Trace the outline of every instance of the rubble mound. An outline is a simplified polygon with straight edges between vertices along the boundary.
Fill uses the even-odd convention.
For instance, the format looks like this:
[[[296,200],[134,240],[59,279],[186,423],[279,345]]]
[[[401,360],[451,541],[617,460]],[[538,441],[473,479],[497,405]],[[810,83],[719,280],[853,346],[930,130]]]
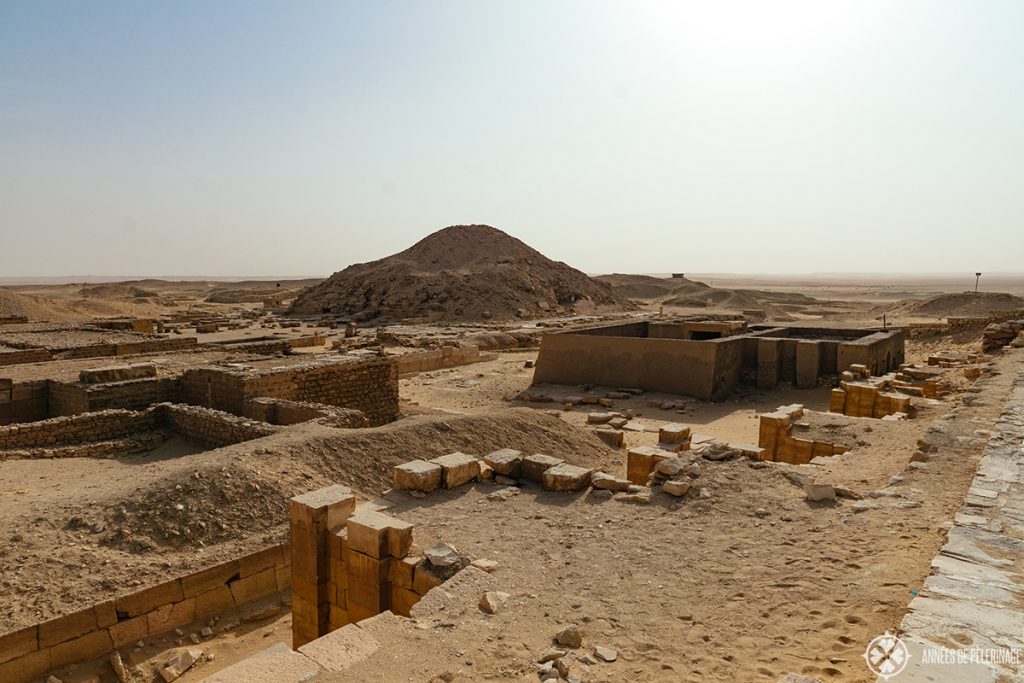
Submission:
[[[109,283],[82,287],[79,291],[79,295],[86,298],[110,299],[129,298],[147,298],[159,296],[156,292],[138,287],[122,284]]]
[[[416,416],[372,429],[314,429],[313,435],[304,435],[301,430],[179,459],[171,470],[126,495],[115,496],[106,506],[88,506],[76,511],[80,526],[102,528],[102,543],[135,554],[168,547],[176,548],[223,543],[236,539],[240,531],[255,533],[271,531],[287,521],[287,500],[293,495],[328,484],[341,483],[370,498],[391,486],[391,468],[415,457],[427,459],[458,451],[481,456],[506,446],[529,452],[547,452],[586,466],[608,465],[609,451],[592,433],[533,410],[518,408],[468,416]]]
[[[995,292],[964,292],[956,294],[940,294],[921,301],[902,302],[889,307],[888,311],[922,315],[964,317],[988,315],[992,310],[1000,310],[1024,308],[1024,298],[1005,293]]]
[[[353,265],[301,293],[290,309],[293,314],[334,314],[351,316],[358,320],[432,317],[439,319],[471,321],[593,312],[602,308],[631,309],[633,305],[606,283],[602,283],[563,263],[551,260],[522,242],[493,227],[482,225],[450,226],[434,233],[402,252],[373,262]]]

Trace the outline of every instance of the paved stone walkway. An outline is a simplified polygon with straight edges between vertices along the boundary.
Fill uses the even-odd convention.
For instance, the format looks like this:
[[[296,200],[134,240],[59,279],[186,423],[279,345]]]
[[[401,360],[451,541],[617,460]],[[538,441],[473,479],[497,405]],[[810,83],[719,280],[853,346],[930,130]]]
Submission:
[[[957,682],[1024,681],[1024,581],[1024,372],[1016,380],[1003,412],[993,430],[974,479],[941,551],[932,561],[932,572],[919,595],[912,600],[901,624],[901,638],[911,656],[905,670],[889,679],[895,683],[927,681]]]

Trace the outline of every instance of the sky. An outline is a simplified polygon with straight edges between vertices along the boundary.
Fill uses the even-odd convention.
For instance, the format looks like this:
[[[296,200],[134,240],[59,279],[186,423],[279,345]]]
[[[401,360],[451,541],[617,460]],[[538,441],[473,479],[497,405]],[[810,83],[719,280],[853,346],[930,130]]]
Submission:
[[[1015,0],[747,1],[449,0],[148,2],[0,0],[0,276],[119,275],[321,275],[400,251],[433,231],[452,224],[483,223],[500,228],[547,254],[588,272],[726,272],[735,273],[1024,271],[1024,4]]]

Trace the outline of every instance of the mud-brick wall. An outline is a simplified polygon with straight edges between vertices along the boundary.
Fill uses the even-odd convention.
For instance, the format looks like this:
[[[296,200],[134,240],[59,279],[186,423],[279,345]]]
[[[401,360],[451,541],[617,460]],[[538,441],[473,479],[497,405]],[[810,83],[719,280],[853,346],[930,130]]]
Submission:
[[[85,388],[88,411],[95,411],[116,408],[143,410],[156,403],[173,402],[179,401],[179,384],[177,378],[146,378],[135,380],[102,384]]]
[[[0,366],[28,363],[43,362],[51,360],[51,353],[45,349],[39,348],[35,348],[11,350],[5,348],[0,350]]]
[[[69,417],[60,417],[36,422],[0,427],[0,449],[43,447],[61,444],[88,442],[118,438],[154,429],[157,424],[153,413],[141,413],[124,410],[110,410]]]
[[[195,623],[197,631],[209,617],[279,592],[290,587],[290,554],[287,544],[275,546],[139,591],[101,602],[90,607],[24,628],[9,630],[0,624],[0,681],[7,683],[23,683],[45,675],[50,671],[69,664],[88,662],[107,655],[117,648],[129,647],[139,640],[146,640]]]
[[[254,377],[248,377],[245,382],[245,398],[265,396],[290,400],[320,403],[359,410],[365,414],[371,426],[382,425],[397,419],[399,412],[397,367],[394,359],[385,358],[359,362],[350,362],[290,368]]]
[[[237,415],[244,415],[245,383],[243,374],[217,369],[201,368],[189,370],[183,374],[179,380],[180,390],[180,400],[189,404],[222,410]]]
[[[654,339],[593,334],[588,331],[584,334],[570,333],[552,333],[543,335],[533,380],[533,384],[597,384],[614,387],[639,387],[647,390],[687,395],[706,400],[718,399],[730,391],[738,381],[742,355],[743,342],[741,337],[702,341],[667,339]],[[717,357],[720,352],[724,354],[720,362]]]
[[[497,358],[492,354],[480,355],[480,347],[475,344],[463,347],[452,347],[448,346],[434,350],[408,353],[397,357],[397,370],[400,375],[416,372],[428,371],[459,366]]]
[[[154,407],[159,423],[168,427],[188,442],[211,448],[215,448],[263,437],[274,433],[279,429],[272,425],[243,418],[221,411],[194,406],[170,404],[162,404]]]
[[[862,364],[868,367],[872,375],[878,376],[897,369],[904,360],[905,337],[903,331],[888,331],[875,333],[851,342],[839,343],[837,351],[837,367],[840,372],[848,369],[851,364]]]
[[[15,383],[10,380],[0,379],[0,425],[24,422],[31,422],[45,419],[49,416],[48,409],[48,382],[44,380],[20,383]]]

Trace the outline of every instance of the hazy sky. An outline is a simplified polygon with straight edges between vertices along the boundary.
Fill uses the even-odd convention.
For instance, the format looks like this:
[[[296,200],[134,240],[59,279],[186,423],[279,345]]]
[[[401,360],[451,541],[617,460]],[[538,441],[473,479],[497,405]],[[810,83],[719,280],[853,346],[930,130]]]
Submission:
[[[588,272],[1022,271],[1024,254],[1024,2],[1004,0],[678,2],[525,0],[150,2],[0,0],[0,276],[91,274],[322,275],[401,250],[436,229],[456,223],[488,223]]]

